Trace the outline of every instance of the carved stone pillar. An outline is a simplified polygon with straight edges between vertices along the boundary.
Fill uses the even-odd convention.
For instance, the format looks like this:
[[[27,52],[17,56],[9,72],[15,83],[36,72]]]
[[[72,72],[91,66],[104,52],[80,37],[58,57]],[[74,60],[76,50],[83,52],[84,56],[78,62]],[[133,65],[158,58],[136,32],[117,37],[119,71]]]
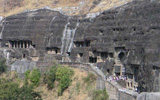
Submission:
[[[26,48],[29,48],[28,42],[26,42]]]
[[[15,40],[15,48],[17,48],[17,42]]]
[[[25,46],[24,42],[22,42],[23,48],[25,48]]]

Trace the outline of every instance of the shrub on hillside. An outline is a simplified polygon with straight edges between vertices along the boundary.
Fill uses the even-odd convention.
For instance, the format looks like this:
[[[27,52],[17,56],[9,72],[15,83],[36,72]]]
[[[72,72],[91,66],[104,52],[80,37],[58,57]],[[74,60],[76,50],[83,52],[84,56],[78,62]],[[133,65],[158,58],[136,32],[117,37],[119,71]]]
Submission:
[[[105,88],[104,90],[95,90],[93,93],[93,100],[108,100],[109,97],[107,92]]]
[[[5,63],[7,61],[3,60],[0,60],[0,74],[4,73],[6,71],[7,67]]]
[[[40,70],[36,68],[36,69],[31,70],[33,71],[29,71],[29,70],[25,72],[25,84],[27,85],[29,80],[30,83],[31,81],[31,86],[35,87],[39,85],[41,76]]]
[[[4,79],[0,79],[0,100],[42,100],[41,97],[40,93],[38,92],[33,91],[33,90],[32,88],[28,86],[24,86],[20,88],[19,89],[19,85],[15,83],[8,81]]]
[[[74,71],[66,67],[59,67],[61,68],[57,68],[56,75],[56,79],[59,83],[58,88],[58,95],[62,95],[64,90],[67,88],[69,88],[67,87],[71,84],[72,80],[71,78],[74,74]]]
[[[56,72],[57,68],[58,67],[54,66],[52,67],[51,67],[49,71],[44,74],[43,81],[46,85],[47,84],[48,89],[53,89],[54,87],[54,83],[56,79]]]
[[[25,75],[24,79],[25,81],[25,85],[28,85],[29,78],[30,72],[30,70],[28,70],[23,74]]]
[[[71,77],[73,76],[74,72],[73,70],[66,67],[64,67],[60,65],[56,65],[52,67],[44,74],[43,78],[43,82],[46,84],[47,84],[48,89],[52,89],[54,88],[54,84],[56,80],[58,83],[58,95],[60,96],[62,95],[64,90],[68,88],[68,87],[71,83],[72,81]]]
[[[92,73],[89,73],[88,76],[83,78],[84,83],[87,83],[88,85],[95,81],[96,80],[96,76]]]

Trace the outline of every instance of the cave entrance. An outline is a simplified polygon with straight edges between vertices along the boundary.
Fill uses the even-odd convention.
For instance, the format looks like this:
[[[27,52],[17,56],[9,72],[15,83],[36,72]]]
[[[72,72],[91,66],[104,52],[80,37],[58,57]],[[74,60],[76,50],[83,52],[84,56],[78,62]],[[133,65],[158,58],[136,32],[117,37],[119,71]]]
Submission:
[[[121,70],[121,66],[115,66],[115,72],[116,76],[120,76]]]
[[[20,41],[16,40],[18,41],[10,40],[9,43],[9,48],[30,48],[32,45],[32,41],[26,40],[18,40]]]
[[[89,62],[92,63],[97,63],[97,58],[95,57],[96,58],[92,57],[89,57]]]
[[[24,54],[23,53],[22,58],[26,58],[26,54]]]
[[[46,48],[48,54],[60,54],[60,49],[55,47],[51,48],[53,47],[49,48]]]
[[[85,42],[85,46],[88,47],[90,46],[91,41],[90,40],[86,40]]]
[[[85,42],[82,41],[78,42],[74,42],[75,47],[83,47],[84,43]]]
[[[125,54],[124,52],[120,52],[118,56],[119,59],[122,60],[124,58]]]
[[[83,53],[80,53],[79,52],[78,57],[82,57],[83,55]]]
[[[113,58],[113,53],[110,53],[108,54],[109,58]]]
[[[107,58],[108,57],[108,53],[106,52],[101,52],[101,57],[103,58]]]
[[[70,52],[66,52],[66,55],[69,56],[70,56]]]

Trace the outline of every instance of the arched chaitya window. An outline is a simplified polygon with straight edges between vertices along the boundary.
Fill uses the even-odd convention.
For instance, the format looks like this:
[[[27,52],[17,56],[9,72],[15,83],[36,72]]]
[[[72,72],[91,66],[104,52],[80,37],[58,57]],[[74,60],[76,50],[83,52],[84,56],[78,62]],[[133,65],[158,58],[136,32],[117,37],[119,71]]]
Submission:
[[[125,55],[124,52],[120,52],[118,56],[121,61],[123,59]]]

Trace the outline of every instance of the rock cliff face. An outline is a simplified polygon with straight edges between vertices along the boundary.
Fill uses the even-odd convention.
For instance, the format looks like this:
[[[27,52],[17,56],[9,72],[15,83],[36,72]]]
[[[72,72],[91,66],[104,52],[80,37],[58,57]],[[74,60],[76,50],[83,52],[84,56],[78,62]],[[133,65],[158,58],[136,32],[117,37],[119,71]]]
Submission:
[[[159,36],[160,28],[160,4],[159,0],[144,0],[138,1],[134,0],[134,1],[120,7],[105,11],[93,18],[86,18],[86,16],[76,16],[72,17],[63,15],[59,12],[53,11],[46,9],[41,9],[34,11],[27,12],[7,17],[2,20],[0,24],[0,31],[1,47],[13,48],[12,49],[10,57],[19,59],[24,58],[29,59],[35,61],[43,61],[46,56],[53,55],[59,60],[67,62],[71,62],[96,63],[103,71],[107,75],[111,75],[115,70],[116,72],[115,64],[119,65],[123,65],[124,71],[129,77],[134,77],[134,80],[139,83],[139,87],[140,91],[160,91],[159,81],[160,75],[159,76],[160,66],[160,53],[159,55],[160,47],[160,34]]]
[[[141,93],[137,98],[137,100],[160,100],[160,93],[158,92],[154,93]]]

